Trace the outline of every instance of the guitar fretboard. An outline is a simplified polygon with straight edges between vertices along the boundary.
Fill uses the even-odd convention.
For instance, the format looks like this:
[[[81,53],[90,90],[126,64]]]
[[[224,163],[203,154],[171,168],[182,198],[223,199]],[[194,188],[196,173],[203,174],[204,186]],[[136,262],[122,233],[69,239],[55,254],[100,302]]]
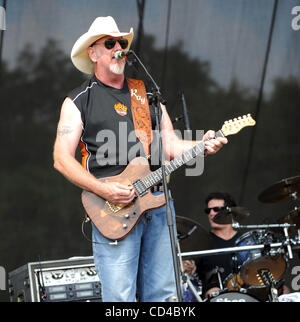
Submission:
[[[166,163],[165,166],[165,170],[167,176],[182,166],[198,156],[202,154],[204,154],[205,146],[204,142],[202,141],[201,141],[192,148],[188,150],[181,155]],[[140,182],[146,190],[150,188],[155,185],[159,184],[162,180],[162,168],[157,169],[159,170],[154,171],[150,174],[142,179],[140,179]],[[220,129],[217,133],[216,131],[216,137],[225,137]]]

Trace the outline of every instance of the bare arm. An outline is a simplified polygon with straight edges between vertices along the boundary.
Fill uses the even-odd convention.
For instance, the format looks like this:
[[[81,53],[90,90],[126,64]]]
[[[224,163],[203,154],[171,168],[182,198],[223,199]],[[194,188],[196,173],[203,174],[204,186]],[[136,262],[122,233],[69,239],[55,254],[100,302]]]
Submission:
[[[70,98],[66,98],[62,105],[60,119],[58,124],[56,140],[54,146],[54,168],[67,178],[67,179],[80,188],[93,192],[98,195],[109,201],[120,204],[128,204],[134,197],[134,192],[132,188],[116,183],[106,184],[97,179],[90,173],[76,160],[75,155],[76,151],[82,132],[81,114]]]
[[[166,156],[171,159],[183,153],[198,143],[197,141],[182,140],[178,137],[174,131],[173,125],[167,112],[165,106],[161,105],[162,111],[162,119],[161,124],[164,152]],[[223,145],[227,143],[227,138],[218,138],[216,139],[212,139],[205,142],[206,149],[205,152],[207,154],[213,154],[222,148]],[[215,132],[210,130],[211,131],[206,132],[202,140],[206,140],[215,137]]]

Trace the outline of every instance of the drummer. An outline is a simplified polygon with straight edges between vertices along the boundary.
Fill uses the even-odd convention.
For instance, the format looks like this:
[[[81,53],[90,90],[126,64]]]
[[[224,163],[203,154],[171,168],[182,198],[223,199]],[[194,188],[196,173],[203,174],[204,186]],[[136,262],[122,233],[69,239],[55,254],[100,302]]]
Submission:
[[[222,281],[228,276],[233,273],[236,273],[237,268],[236,266],[236,262],[232,260],[232,254],[228,253],[224,253],[224,254],[200,257],[195,261],[191,260],[187,260],[183,262],[185,272],[192,275],[197,272],[200,280],[202,280],[203,290],[203,294],[207,297],[220,290],[222,286],[218,278],[218,272]],[[221,192],[213,192],[208,195],[205,200],[206,207],[205,207],[204,211],[207,215],[210,226],[210,232],[212,243],[211,249],[215,249],[231,247],[235,247],[235,242],[242,234],[233,229],[232,224],[218,224],[213,221],[213,219],[219,212],[227,207],[236,207],[237,205],[234,199],[230,194]]]

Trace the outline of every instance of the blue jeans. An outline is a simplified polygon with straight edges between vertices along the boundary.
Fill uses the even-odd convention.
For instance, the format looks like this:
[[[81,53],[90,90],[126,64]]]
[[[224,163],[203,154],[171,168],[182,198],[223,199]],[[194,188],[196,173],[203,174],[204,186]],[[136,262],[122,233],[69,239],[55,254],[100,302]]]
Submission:
[[[151,210],[145,213],[137,225],[131,233],[115,245],[107,244],[112,241],[107,239],[93,226],[93,241],[97,243],[93,243],[93,249],[95,266],[102,284],[102,300],[105,302],[135,302],[138,295],[138,301],[147,302],[156,302],[171,301],[176,294],[176,287],[171,247],[169,229],[167,224],[165,207]],[[175,214],[173,202],[171,199],[170,204],[175,227]]]

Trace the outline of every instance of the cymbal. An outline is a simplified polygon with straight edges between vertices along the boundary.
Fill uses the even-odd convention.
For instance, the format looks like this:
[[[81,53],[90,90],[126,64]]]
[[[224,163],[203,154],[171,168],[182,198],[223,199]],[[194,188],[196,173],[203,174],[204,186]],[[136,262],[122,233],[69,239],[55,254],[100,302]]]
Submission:
[[[208,231],[203,228],[200,224],[193,220],[189,218],[178,216],[176,216],[177,235],[178,237],[181,252],[189,252],[193,251],[206,250],[211,248],[211,237]]]
[[[296,177],[292,177],[284,179],[272,185],[260,193],[258,197],[259,201],[266,203],[272,203],[285,200],[293,199],[297,199],[297,194],[300,193],[300,176],[294,176]]]
[[[280,218],[279,219],[277,222],[280,224],[288,223],[289,224],[293,224],[297,226],[295,226],[289,227],[289,230],[294,231],[300,229],[300,208],[298,207],[291,211],[290,211],[288,215]]]
[[[214,222],[218,224],[231,224],[233,220],[237,222],[241,222],[242,221],[250,215],[249,211],[246,208],[242,207],[227,207],[226,209],[222,210],[217,214],[215,216],[213,219]]]

